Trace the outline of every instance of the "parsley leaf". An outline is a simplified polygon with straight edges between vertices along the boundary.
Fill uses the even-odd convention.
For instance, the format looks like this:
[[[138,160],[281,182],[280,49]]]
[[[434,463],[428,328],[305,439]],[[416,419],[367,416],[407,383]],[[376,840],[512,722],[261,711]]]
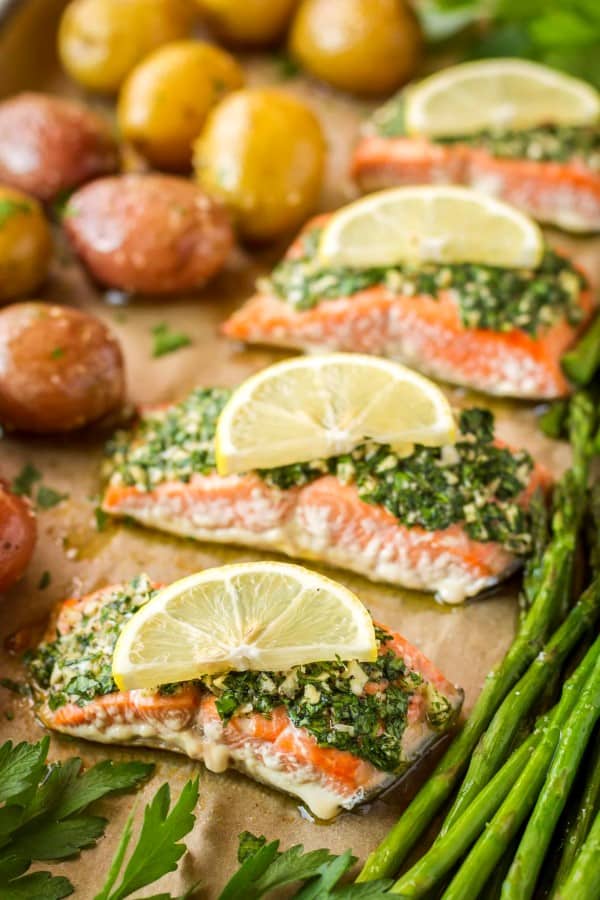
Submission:
[[[337,857],[325,848],[304,853],[303,845],[296,845],[283,852],[279,852],[279,840],[266,843],[264,836],[257,837],[246,831],[239,835],[238,859],[243,863],[221,893],[219,900],[259,900],[281,886],[301,881],[305,883],[294,896],[298,900],[382,900],[390,895],[384,893],[392,882],[388,880],[380,880],[362,884],[338,885],[357,860],[349,850]]]
[[[51,581],[51,574],[48,570],[44,570],[44,571],[40,577],[37,587],[38,587],[38,590],[44,590],[50,585]]]
[[[94,900],[120,900],[161,878],[165,874],[176,869],[179,860],[186,850],[185,844],[179,842],[193,827],[195,819],[193,812],[198,799],[198,778],[185,784],[178,800],[170,811],[170,791],[168,783],[163,784],[145,810],[140,834],[123,874],[120,885],[113,891],[113,887],[119,875],[132,834],[132,818],[128,821],[104,886]]]
[[[25,875],[33,860],[53,860],[67,858],[92,845],[104,834],[106,819],[83,813],[92,802],[113,791],[130,789],[150,775],[155,767],[141,763],[117,763],[107,760],[81,774],[81,759],[73,757],[61,762],[47,763],[49,740],[48,736],[37,744],[23,743],[14,745],[9,741],[0,746],[0,804],[0,851],[0,894],[1,898],[57,900],[73,892],[72,885],[66,878],[54,878],[48,871]]]
[[[94,510],[94,514],[96,529],[99,532],[103,532],[106,528],[110,517],[100,506],[96,506]]]
[[[12,480],[11,489],[14,494],[31,496],[31,493],[34,483],[41,480],[42,474],[31,463],[27,462],[24,465],[18,475]]]
[[[153,343],[152,356],[156,358],[169,354],[192,343],[190,337],[182,332],[172,331],[167,323],[163,322],[156,326],[152,329]]]
[[[108,794],[116,791],[127,790],[137,786],[151,775],[154,769],[154,765],[138,762],[115,763],[111,760],[104,760],[86,771],[78,778],[72,781],[64,792],[61,800],[54,813],[58,819],[63,819],[75,813],[79,813],[93,802]]]
[[[48,509],[52,508],[68,498],[69,495],[65,493],[61,493],[51,488],[44,485],[41,485],[38,490],[36,500],[36,505],[41,509]]]

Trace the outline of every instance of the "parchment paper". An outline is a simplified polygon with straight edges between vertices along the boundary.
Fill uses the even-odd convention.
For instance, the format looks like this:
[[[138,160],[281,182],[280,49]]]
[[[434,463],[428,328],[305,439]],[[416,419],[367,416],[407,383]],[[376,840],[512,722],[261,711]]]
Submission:
[[[39,542],[27,576],[0,601],[0,639],[45,618],[54,602],[145,571],[164,583],[204,567],[261,557],[246,549],[196,543],[129,526],[110,524],[101,534],[96,530],[93,513],[99,486],[98,469],[104,435],[98,428],[87,433],[54,440],[9,437],[0,442],[0,474],[11,479],[28,460],[42,472],[44,484],[69,494],[69,500],[51,510],[38,513]],[[197,897],[214,898],[236,864],[237,834],[245,828],[281,840],[283,847],[301,841],[307,849],[325,846],[337,852],[350,848],[362,859],[389,829],[419,780],[413,777],[367,810],[344,814],[327,827],[313,823],[294,801],[234,773],[215,775],[182,757],[162,752],[121,750],[53,736],[50,758],[78,754],[88,765],[104,758],[153,760],[157,765],[156,775],[136,800],[131,794],[103,804],[110,821],[105,839],[78,859],[51,868],[70,877],[81,900],[91,900],[99,888],[132,803],[139,809],[164,780],[168,780],[175,796],[192,773],[200,773],[200,797],[197,821],[179,872],[163,880],[159,887],[180,892],[193,881],[203,880]],[[57,234],[57,253],[50,280],[39,297],[89,310],[103,318],[120,338],[127,362],[129,396],[133,404],[178,400],[194,385],[233,384],[285,354],[259,349],[246,350],[219,337],[217,327],[250,293],[255,275],[267,270],[284,246],[252,255],[238,248],[224,273],[197,295],[112,305],[121,298],[101,296],[78,266]],[[466,691],[465,711],[470,708],[490,667],[501,657],[513,634],[517,578],[491,595],[458,608],[442,608],[426,595],[375,584],[343,571],[323,569],[356,592],[379,620],[402,632]],[[0,97],[26,87],[78,94],[60,75],[53,54],[55,27],[62,0],[22,0],[0,33]],[[353,196],[346,177],[348,157],[360,122],[370,107],[302,79],[282,81],[278,64],[266,57],[246,61],[250,82],[280,81],[282,88],[305,97],[319,114],[328,139],[330,153],[322,206],[331,209]],[[532,405],[498,402],[450,389],[454,403],[484,402],[496,411],[500,436],[529,450],[557,474],[570,462],[568,446],[545,439],[536,429]],[[38,740],[44,733],[26,703],[0,687],[0,740]],[[192,346],[157,360],[151,358],[151,327],[164,321],[192,336]],[[551,240],[571,250],[598,282],[599,242],[551,234]],[[0,652],[0,673],[16,679],[23,678],[19,662],[2,648]],[[51,584],[43,591],[37,587],[44,570],[51,572]],[[86,98],[93,105],[103,105],[95,97]],[[421,767],[425,775],[433,760]]]

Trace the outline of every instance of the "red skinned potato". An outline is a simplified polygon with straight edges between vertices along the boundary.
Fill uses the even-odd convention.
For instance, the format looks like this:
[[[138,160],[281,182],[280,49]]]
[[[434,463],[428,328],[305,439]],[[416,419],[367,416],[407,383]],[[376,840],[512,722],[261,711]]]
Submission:
[[[171,176],[149,174],[116,177],[100,179],[76,192],[69,201],[69,214],[64,221],[64,226],[75,249],[94,277],[103,284],[128,291],[155,294],[189,290],[200,286],[223,267],[233,242],[232,231],[226,211],[190,181]]]
[[[124,366],[119,344],[102,322],[89,314],[72,308],[38,302],[27,302],[8,305],[0,313],[0,423],[10,428],[37,433],[54,433],[70,431],[100,418],[122,405],[125,391]]]
[[[118,167],[118,151],[108,123],[101,117],[80,103],[38,93],[24,92],[0,103],[0,182],[28,193],[43,201],[51,200],[63,191],[71,189],[92,178],[115,171]]]
[[[37,533],[35,516],[28,502],[24,499],[11,493],[4,481],[0,480],[0,592],[7,590],[21,577],[31,558],[34,549]]]

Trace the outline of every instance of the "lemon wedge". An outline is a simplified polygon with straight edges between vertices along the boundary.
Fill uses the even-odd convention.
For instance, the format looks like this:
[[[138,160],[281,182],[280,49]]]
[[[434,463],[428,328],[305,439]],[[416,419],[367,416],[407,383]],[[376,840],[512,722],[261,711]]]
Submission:
[[[400,454],[409,454],[416,443],[438,445],[453,442],[455,426],[451,409],[442,391],[431,381],[396,362],[359,354],[334,353],[325,355],[294,358],[273,365],[251,377],[235,390],[219,417],[216,434],[216,461],[219,474],[225,475],[325,458],[352,451],[358,444],[370,439],[382,444],[390,444]]]
[[[154,688],[162,684],[191,680],[207,674],[216,674],[232,670],[279,671],[305,663],[340,659],[375,660],[377,653],[374,626],[367,609],[352,592],[332,580],[299,566],[270,561],[229,565],[206,570],[182,579],[161,590],[127,622],[117,641],[113,658],[113,677],[120,690]]]
[[[468,134],[485,129],[525,129],[550,122],[565,125],[593,124],[600,116],[600,95],[595,88],[583,81],[540,64],[516,58],[504,58],[465,63],[445,69],[426,78],[406,91],[405,122],[408,133],[433,137]]]
[[[540,263],[543,253],[543,237],[539,226],[524,214],[505,203],[464,187],[441,185],[427,185],[387,190],[368,195],[342,208],[331,216],[322,231],[318,251],[319,261],[326,266],[343,266],[356,268],[383,267],[405,263],[420,264],[428,262],[446,264],[466,262],[517,268],[534,268]]]

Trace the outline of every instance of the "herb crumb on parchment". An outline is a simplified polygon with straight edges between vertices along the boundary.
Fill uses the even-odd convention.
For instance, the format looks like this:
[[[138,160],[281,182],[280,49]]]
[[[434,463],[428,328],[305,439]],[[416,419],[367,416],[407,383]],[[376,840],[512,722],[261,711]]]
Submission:
[[[157,358],[169,354],[177,350],[190,345],[192,342],[190,337],[184,333],[172,330],[168,324],[164,322],[157,325],[152,328],[152,357]]]

